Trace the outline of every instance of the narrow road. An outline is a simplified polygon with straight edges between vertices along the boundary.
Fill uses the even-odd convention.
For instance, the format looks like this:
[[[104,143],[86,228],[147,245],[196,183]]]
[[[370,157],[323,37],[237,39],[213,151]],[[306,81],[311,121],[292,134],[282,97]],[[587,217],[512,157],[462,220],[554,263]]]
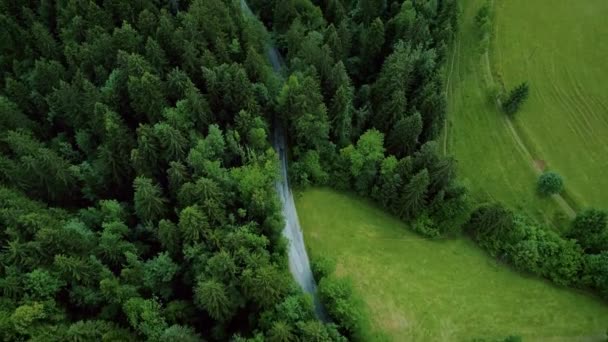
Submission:
[[[282,210],[285,221],[285,226],[283,230],[283,235],[289,242],[288,258],[290,271],[296,281],[304,291],[312,296],[316,315],[321,320],[327,322],[328,317],[321,304],[316,292],[316,284],[310,266],[309,260],[305,246],[303,235],[298,218],[292,191],[289,186],[287,169],[288,167],[285,137],[283,127],[276,121],[273,125],[274,132],[273,145],[279,157],[280,167],[280,176],[275,185],[282,205]],[[269,44],[267,48],[267,56],[275,72],[280,75],[284,65],[283,59],[278,51],[273,45]],[[240,0],[241,7],[245,14],[254,17],[252,12],[245,0]]]

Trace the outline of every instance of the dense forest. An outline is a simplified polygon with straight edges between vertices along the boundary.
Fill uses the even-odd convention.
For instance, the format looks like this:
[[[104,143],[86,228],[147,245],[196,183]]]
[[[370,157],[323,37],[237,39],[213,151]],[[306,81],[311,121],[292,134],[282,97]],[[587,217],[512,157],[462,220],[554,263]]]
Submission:
[[[308,341],[343,340],[335,325],[325,325],[314,318],[311,300],[303,295],[287,271],[285,242],[281,237],[283,221],[274,187],[278,160],[268,141],[279,84],[265,59],[266,34],[259,22],[245,18],[238,2],[216,0],[182,1],[161,5],[159,1],[19,1],[0,1],[1,40],[0,143],[0,340],[68,341],[119,340],[181,341],[245,339],[287,341],[296,338]]]
[[[274,187],[279,171],[277,156],[270,143],[273,129],[285,129],[291,159],[290,178],[296,186],[328,185],[366,195],[428,237],[457,232],[462,225],[493,254],[509,256],[517,266],[569,285],[575,277],[585,280],[575,284],[608,290],[608,237],[605,212],[583,212],[566,238],[535,228],[500,206],[483,206],[471,214],[465,188],[456,182],[456,160],[440,155],[435,141],[445,122],[444,66],[457,23],[456,0],[275,0],[253,0],[249,4],[261,21],[244,14],[239,1],[221,0],[162,1],[152,0],[0,0],[0,189],[0,338],[4,340],[64,341],[68,340],[235,341],[338,341],[361,339],[359,319],[348,305],[352,292],[348,284],[326,282],[319,288],[333,324],[316,319],[311,298],[304,295],[288,273],[281,207]],[[286,59],[284,74],[275,74],[267,60],[267,48],[272,40]],[[530,241],[558,246],[546,251]],[[594,225],[596,237],[588,235],[588,225]],[[562,257],[548,266],[547,256]],[[317,264],[316,274],[330,274]]]

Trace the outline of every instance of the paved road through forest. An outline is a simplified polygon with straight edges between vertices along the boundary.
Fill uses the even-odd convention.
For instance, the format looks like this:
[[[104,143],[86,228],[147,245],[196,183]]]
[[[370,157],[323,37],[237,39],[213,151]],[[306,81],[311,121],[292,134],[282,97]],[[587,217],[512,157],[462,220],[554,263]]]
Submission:
[[[318,318],[324,321],[328,321],[327,315],[323,309],[316,292],[316,284],[310,266],[310,264],[304,242],[303,235],[299,222],[292,192],[289,186],[287,170],[288,166],[284,131],[281,125],[275,122],[274,129],[273,145],[279,157],[280,167],[280,176],[275,185],[282,205],[282,210],[285,221],[285,226],[283,234],[289,242],[288,258],[290,270],[294,278],[304,291],[312,296],[315,308],[315,312]],[[267,52],[268,58],[275,72],[280,74],[284,64],[280,54],[276,48],[269,44],[267,48]],[[241,7],[247,15],[253,16],[252,12],[245,1],[241,0]]]

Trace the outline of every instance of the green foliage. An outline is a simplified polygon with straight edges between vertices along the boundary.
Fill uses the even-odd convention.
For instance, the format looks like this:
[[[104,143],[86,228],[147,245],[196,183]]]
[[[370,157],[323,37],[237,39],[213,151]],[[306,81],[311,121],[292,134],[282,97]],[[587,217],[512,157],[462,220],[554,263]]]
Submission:
[[[153,183],[151,179],[143,177],[139,177],[134,180],[134,188],[135,192],[134,197],[134,204],[136,213],[141,220],[145,222],[157,220],[165,214],[167,200],[162,197],[161,187]]]
[[[601,211],[596,209],[589,209],[578,213],[571,226],[567,234],[568,237],[576,239],[579,245],[588,253],[600,253],[604,251],[608,251],[608,215],[605,211]]]
[[[329,125],[326,106],[323,102],[318,81],[312,77],[301,74],[296,74],[290,77],[282,88],[277,100],[280,113],[282,113],[289,124],[288,129],[289,135],[301,149],[311,149],[322,150],[328,144],[329,130]]]
[[[43,300],[48,298],[52,298],[65,284],[58,278],[52,274],[47,271],[39,269],[36,269],[26,275],[25,286],[27,291],[30,292],[33,297],[34,298]]]
[[[234,306],[223,284],[213,279],[209,280],[199,279],[196,285],[195,294],[196,304],[203,309],[213,318],[220,321],[223,321],[229,318],[229,316],[233,314]]]
[[[514,115],[520,108],[528,97],[529,95],[529,86],[527,82],[525,82],[512,89],[508,96],[503,103],[503,109],[506,114],[510,115]]]
[[[412,230],[424,236],[431,238],[435,238],[441,235],[441,233],[431,218],[425,215],[421,215],[413,222],[411,226]]]
[[[115,340],[183,341],[223,340],[285,336],[302,341],[315,332],[334,341],[341,338],[333,326],[310,323],[314,318],[310,303],[298,303],[297,314],[279,308],[299,293],[288,273],[285,244],[279,231],[283,226],[274,186],[278,172],[277,159],[269,144],[270,118],[274,116],[279,83],[265,59],[269,36],[258,22],[244,15],[238,3],[216,0],[172,1],[166,4],[147,0],[135,2],[105,1],[92,2],[46,1],[1,4],[0,67],[4,82],[0,91],[0,263],[0,340],[64,341]],[[318,144],[329,148],[329,129],[322,83],[311,73],[302,74],[301,97],[313,96],[310,106],[300,106],[298,129],[302,138],[314,145],[304,159],[307,172],[319,183],[329,179]],[[327,63],[327,74],[334,63],[328,47],[313,34],[303,49],[318,49],[326,55],[306,62]],[[353,98],[348,97],[335,101],[347,133]],[[306,24],[324,21],[315,6],[297,5],[297,13],[310,14]],[[272,322],[285,321],[288,329],[266,323],[269,316]],[[346,95],[353,95],[348,82],[342,83]]]
[[[312,260],[312,264],[311,266],[313,274],[316,279],[322,279],[331,275],[335,272],[336,265],[336,261],[328,257],[319,257]]]
[[[475,17],[475,21],[476,27],[480,41],[480,49],[482,53],[487,53],[490,45],[490,41],[493,29],[493,15],[492,4],[490,1],[486,1],[478,11]]]
[[[581,285],[580,275],[583,268],[584,255],[582,249],[572,240],[566,240],[555,233],[539,227],[525,218],[517,216],[499,204],[489,204],[481,207],[474,211],[465,228],[481,246],[488,250],[492,255],[507,259],[520,269],[545,277],[560,285]]]
[[[366,340],[370,331],[370,321],[365,307],[363,302],[355,293],[353,287],[352,280],[345,278],[336,278],[333,274],[321,279],[319,283],[318,292],[321,300],[327,310],[329,315],[336,323],[339,330],[346,336],[353,340],[360,341]]]
[[[549,196],[551,195],[560,193],[563,189],[564,185],[563,180],[560,175],[554,172],[545,172],[539,177],[537,185],[538,191],[541,195],[545,196]]]
[[[327,172],[323,168],[320,162],[320,157],[318,152],[314,150],[309,150],[297,161],[292,164],[290,169],[291,177],[296,185],[304,187],[314,184],[320,185],[327,183],[329,176]]]

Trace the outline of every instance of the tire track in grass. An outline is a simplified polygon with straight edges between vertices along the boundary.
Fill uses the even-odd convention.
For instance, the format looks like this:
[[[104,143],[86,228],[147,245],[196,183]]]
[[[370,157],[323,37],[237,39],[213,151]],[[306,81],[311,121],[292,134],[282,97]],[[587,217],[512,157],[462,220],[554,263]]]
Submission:
[[[446,83],[446,88],[445,92],[446,102],[450,101],[449,93],[450,95],[450,89],[452,86],[451,81],[453,74],[455,61],[459,60],[460,48],[460,41],[462,40],[458,37],[454,44],[454,52],[452,53],[450,69],[447,76]],[[448,146],[449,126],[449,122],[447,114],[447,109],[446,111],[446,117],[444,118],[443,151],[443,155],[446,156],[447,154]],[[452,119],[453,115],[449,118]]]
[[[528,164],[536,175],[542,174],[542,171],[537,168],[535,164],[535,159],[529,149],[524,142],[513,122],[513,120],[505,115],[503,120],[514,141],[517,145],[521,153],[525,156],[528,161]],[[551,197],[562,209],[570,218],[574,218],[576,216],[576,212],[570,204],[559,194],[553,194]],[[482,60],[484,65],[483,69],[485,72],[485,77],[491,86],[495,85],[494,77],[492,72],[490,60],[488,51],[485,51]],[[501,104],[500,99],[496,98],[497,109],[500,110]],[[490,7],[494,9],[494,1],[490,1]]]
[[[575,76],[572,71],[567,65],[564,68],[571,84],[573,85],[574,94],[579,100],[586,108],[588,113],[598,122],[608,125],[608,117],[601,114],[597,107],[601,107],[597,102],[595,98],[591,96],[591,92],[586,92],[578,77]]]
[[[567,119],[568,126],[570,127],[577,137],[581,138],[584,144],[591,148],[592,143],[585,139],[586,135],[584,132],[593,131],[592,125],[586,120],[584,111],[581,110],[573,100],[570,93],[564,90],[563,87],[559,86],[560,82],[555,78],[553,73],[548,73],[549,82],[552,90],[555,95],[556,101],[559,105],[558,107],[565,108],[566,112],[564,118]]]

